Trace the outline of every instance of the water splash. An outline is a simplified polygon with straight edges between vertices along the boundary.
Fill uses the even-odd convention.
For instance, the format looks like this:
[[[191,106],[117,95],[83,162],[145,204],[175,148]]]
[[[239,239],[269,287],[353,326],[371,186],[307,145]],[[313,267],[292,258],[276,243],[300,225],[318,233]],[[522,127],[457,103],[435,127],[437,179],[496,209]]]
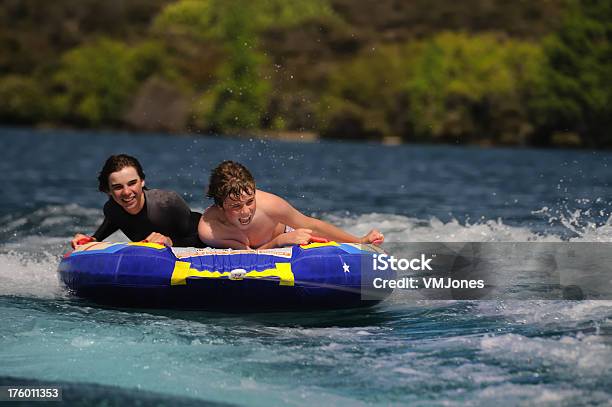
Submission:
[[[338,225],[357,235],[362,235],[366,233],[372,228],[378,228],[385,236],[386,242],[523,242],[527,241],[548,242],[562,241],[562,237],[553,234],[543,235],[532,231],[526,227],[513,226],[505,224],[502,219],[492,220],[483,220],[474,223],[466,222],[462,224],[456,219],[444,222],[435,217],[425,220],[397,215],[379,214],[374,213],[359,216],[355,218],[341,218],[329,215],[326,220]]]
[[[26,295],[49,298],[61,294],[55,271],[60,258],[69,248],[68,242],[75,231],[93,230],[99,221],[101,215],[99,209],[84,208],[74,204],[44,207],[28,214],[4,216],[0,236],[4,237],[4,243],[0,245],[0,276],[5,280],[0,293],[7,295]],[[391,214],[371,213],[358,216],[344,215],[322,215],[324,219],[357,235],[363,235],[373,228],[378,228],[385,236],[387,242],[556,242],[569,240],[560,234],[551,233],[545,234],[535,232],[526,227],[508,225],[501,219],[462,223],[456,219],[444,222],[437,218],[421,219]],[[571,242],[612,241],[612,216],[602,225],[592,220],[592,213],[579,208],[571,212],[553,211],[545,207],[533,213],[549,218],[549,225],[558,221],[568,230],[574,232]],[[126,241],[125,236],[119,232],[107,239],[111,241]],[[581,201],[582,205],[592,201]]]
[[[544,218],[550,226],[560,225],[570,232],[569,240],[574,241],[597,242],[608,242],[612,240],[612,203],[604,201],[602,198],[591,199],[587,198],[582,198],[572,201],[564,200],[554,207],[545,206],[537,210],[531,212],[531,214]]]
[[[57,265],[59,262],[59,257],[47,251],[39,252],[36,258],[32,257],[25,253],[21,252],[10,251],[6,253],[0,253],[0,279],[2,283],[0,286],[0,296],[13,296],[43,298],[47,299],[65,297],[65,290],[60,284],[56,272]]]

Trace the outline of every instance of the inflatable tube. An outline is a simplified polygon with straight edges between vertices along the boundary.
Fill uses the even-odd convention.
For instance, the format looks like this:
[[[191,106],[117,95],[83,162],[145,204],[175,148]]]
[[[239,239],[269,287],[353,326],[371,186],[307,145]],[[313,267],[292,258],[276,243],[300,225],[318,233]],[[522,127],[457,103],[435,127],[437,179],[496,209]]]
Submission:
[[[331,242],[264,250],[251,250],[172,248],[152,243],[117,243],[95,242],[86,244],[67,254],[59,265],[58,272],[63,283],[78,296],[102,303],[122,306],[199,308],[204,309],[212,308],[249,310],[272,309],[276,310],[295,309],[342,308],[369,306],[381,301],[391,293],[390,289],[364,293],[368,289],[366,281],[372,281],[373,277],[393,278],[392,272],[373,271],[371,258],[374,253],[382,253],[381,249],[374,246]]]

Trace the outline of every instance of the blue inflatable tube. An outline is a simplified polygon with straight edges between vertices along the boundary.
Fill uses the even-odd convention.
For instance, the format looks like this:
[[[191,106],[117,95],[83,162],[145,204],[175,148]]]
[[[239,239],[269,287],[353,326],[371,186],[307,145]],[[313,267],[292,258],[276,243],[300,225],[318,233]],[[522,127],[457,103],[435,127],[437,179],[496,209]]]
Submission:
[[[373,278],[394,278],[393,272],[372,271],[372,254],[383,252],[375,246],[331,242],[264,250],[236,250],[181,248],[171,248],[151,243],[116,243],[96,242],[84,245],[66,255],[59,265],[58,272],[63,283],[78,296],[109,305],[161,308],[186,308],[235,310],[349,308],[375,305],[391,293],[390,289],[370,290]]]

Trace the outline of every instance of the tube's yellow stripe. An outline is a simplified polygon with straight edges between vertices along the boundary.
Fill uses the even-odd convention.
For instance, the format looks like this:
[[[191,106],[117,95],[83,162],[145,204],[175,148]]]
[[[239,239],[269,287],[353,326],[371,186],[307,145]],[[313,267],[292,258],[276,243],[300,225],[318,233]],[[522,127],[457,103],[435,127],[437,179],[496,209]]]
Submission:
[[[176,261],[174,269],[171,278],[171,285],[186,285],[186,279],[190,277],[205,278],[214,278],[229,277],[231,272],[224,272],[204,270],[198,270],[191,267],[191,262]],[[293,286],[295,281],[290,263],[275,263],[275,268],[261,271],[253,270],[246,273],[244,277],[247,278],[255,278],[278,277],[280,281],[280,286]]]
[[[147,242],[131,242],[127,244],[131,246],[139,246],[152,248],[157,249],[164,249],[167,247],[163,245],[155,243]]]
[[[336,247],[341,245],[340,244],[334,241],[330,241],[332,242],[320,243],[316,243],[318,242],[308,244],[306,245],[300,245],[300,248],[305,249],[309,249],[323,247],[328,247],[332,246]]]
[[[177,261],[176,260],[174,269],[171,278],[171,285],[185,285],[187,276],[189,275],[191,263],[187,262]]]
[[[281,286],[294,286],[294,276],[292,272],[290,263],[275,263],[276,267],[273,269],[269,269],[262,271],[258,271],[254,270],[246,273],[245,277],[257,278],[274,277],[279,277]]]

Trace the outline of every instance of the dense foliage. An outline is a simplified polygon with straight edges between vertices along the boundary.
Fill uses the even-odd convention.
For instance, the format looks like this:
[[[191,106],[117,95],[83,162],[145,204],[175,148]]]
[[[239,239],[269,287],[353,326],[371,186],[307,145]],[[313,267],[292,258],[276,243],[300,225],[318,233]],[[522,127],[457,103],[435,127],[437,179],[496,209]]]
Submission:
[[[549,137],[574,135],[578,143],[593,147],[600,146],[612,146],[612,52],[612,2],[595,0],[569,1],[569,8],[562,24],[555,34],[548,37],[543,45],[548,62],[543,65],[544,72],[537,97],[532,104],[536,122],[549,131],[543,134],[543,144],[548,144]]]
[[[462,2],[440,0],[433,8],[429,2],[310,0],[291,2],[280,0],[144,0],[103,2],[59,0],[52,5],[32,0],[8,0],[0,5],[0,121],[10,124],[57,124],[91,127],[104,126],[219,133],[261,130],[310,131],[331,137],[366,139],[398,138],[407,141],[521,145],[611,146],[612,66],[612,3],[594,0],[550,0],[545,2],[469,0]]]

